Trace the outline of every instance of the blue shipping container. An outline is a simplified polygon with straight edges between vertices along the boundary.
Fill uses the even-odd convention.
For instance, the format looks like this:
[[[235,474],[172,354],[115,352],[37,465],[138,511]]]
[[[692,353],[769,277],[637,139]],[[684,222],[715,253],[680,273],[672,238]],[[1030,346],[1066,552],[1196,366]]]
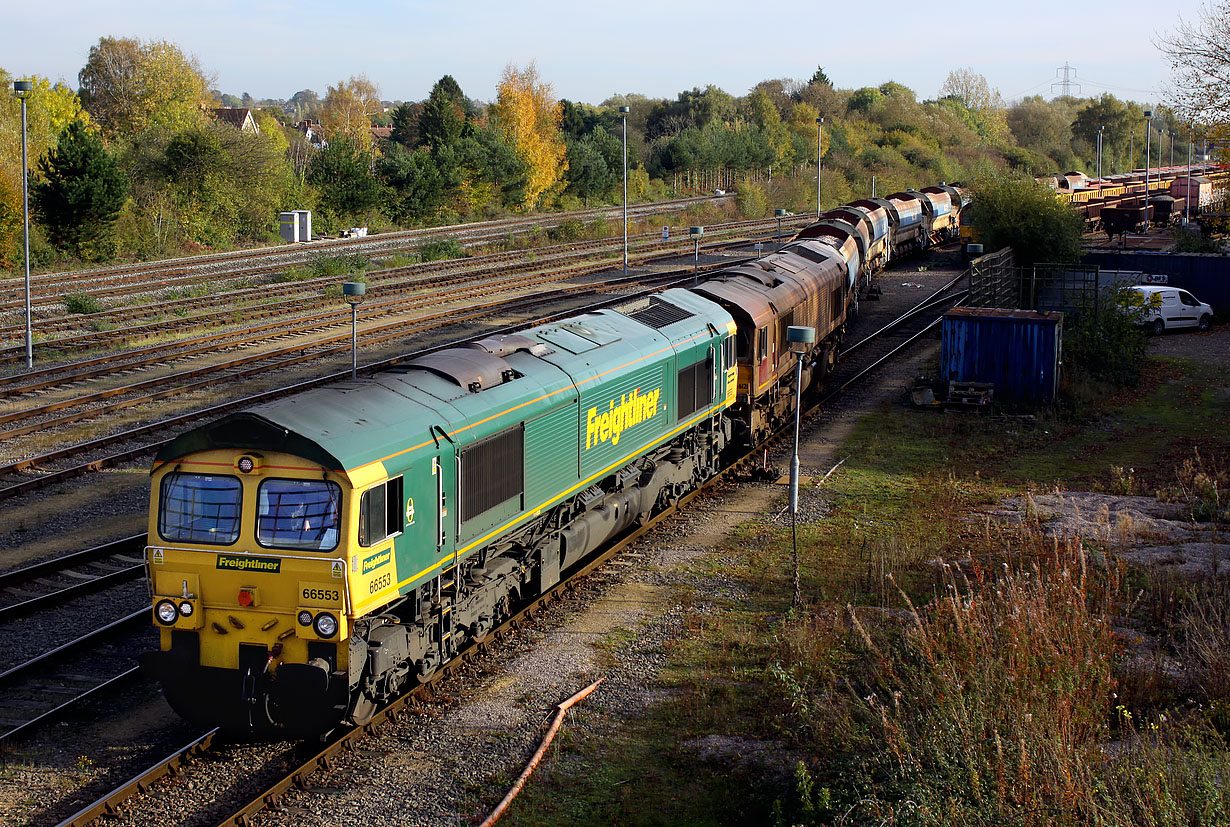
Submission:
[[[945,381],[994,383],[994,400],[1011,404],[1048,403],[1056,397],[1061,361],[1063,313],[1001,309],[957,307],[945,314],[942,325],[941,371]]]

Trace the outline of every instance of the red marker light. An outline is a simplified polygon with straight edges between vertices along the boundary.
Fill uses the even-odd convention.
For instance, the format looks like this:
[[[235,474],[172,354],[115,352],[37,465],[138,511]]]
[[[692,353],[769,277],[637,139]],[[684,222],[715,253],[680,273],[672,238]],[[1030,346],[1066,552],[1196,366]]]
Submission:
[[[250,590],[239,590],[237,599],[240,606],[247,607],[251,606],[253,602],[253,596]]]

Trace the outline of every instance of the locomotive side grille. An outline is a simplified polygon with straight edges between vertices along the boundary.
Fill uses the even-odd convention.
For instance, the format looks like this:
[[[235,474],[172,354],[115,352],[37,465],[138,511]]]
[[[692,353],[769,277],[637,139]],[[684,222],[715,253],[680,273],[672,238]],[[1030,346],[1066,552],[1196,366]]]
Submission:
[[[678,419],[684,419],[712,402],[712,388],[713,358],[711,354],[703,360],[686,367],[678,371],[677,399]]]
[[[482,441],[461,452],[461,521],[465,522],[524,492],[524,426],[519,424],[513,428]]]

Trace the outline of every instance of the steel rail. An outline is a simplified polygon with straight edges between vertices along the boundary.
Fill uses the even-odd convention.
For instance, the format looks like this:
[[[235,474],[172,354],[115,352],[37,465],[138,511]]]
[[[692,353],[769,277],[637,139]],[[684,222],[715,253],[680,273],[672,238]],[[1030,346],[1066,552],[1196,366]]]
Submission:
[[[67,568],[90,563],[113,556],[143,550],[145,543],[145,534],[129,536],[113,542],[60,556],[49,560],[16,569],[0,572],[0,589],[15,586],[35,578],[57,573]]]
[[[155,307],[159,312],[196,306],[212,307],[249,296],[266,297],[273,295],[299,296],[279,302],[254,303],[242,307],[208,311],[178,318],[169,318],[109,331],[81,333],[43,341],[39,346],[42,350],[128,341],[141,338],[142,331],[161,333],[168,329],[182,329],[203,326],[211,320],[232,316],[237,312],[256,318],[275,314],[278,308],[301,307],[304,299],[311,299],[313,304],[324,304],[330,300],[322,294],[310,292],[316,288],[335,286],[335,277],[319,277],[283,285],[269,284],[227,291],[209,296],[195,297],[133,308],[114,308],[99,312],[41,323],[39,328],[72,329],[91,323],[108,323],[116,318],[143,318]],[[508,271],[507,259],[516,260],[527,255],[526,250],[484,254],[478,268],[468,263],[463,269],[457,266],[468,259],[421,263],[377,272],[388,274],[382,276],[370,275],[371,284],[404,292],[417,286],[428,287],[473,278],[474,273],[499,273]],[[535,248],[538,259],[513,265],[514,269],[541,266],[544,262],[592,259],[594,255],[618,249],[613,241],[603,240]],[[642,263],[678,256],[678,252],[653,232],[633,236],[641,250],[633,258]],[[729,222],[714,226],[715,233],[726,234],[773,225],[768,219],[748,222]],[[0,363],[24,360],[24,345],[0,347]],[[0,339],[24,336],[24,327],[0,327]],[[729,245],[729,240],[703,245],[706,250]],[[433,275],[402,278],[406,274],[438,271],[444,271]],[[162,347],[175,347],[173,342]]]
[[[188,423],[242,406],[287,395],[328,383],[348,378],[350,372],[344,371],[285,386],[160,421],[0,466],[0,474],[11,474],[158,431],[176,425]],[[677,271],[648,276],[627,277],[626,281],[659,282],[658,287],[601,301],[540,317],[533,321],[517,323],[484,331],[477,335],[370,363],[359,368],[361,372],[368,373],[447,348],[473,342],[491,335],[522,330],[531,325],[567,318],[578,313],[622,303],[658,290],[661,283],[686,284],[693,279],[691,271],[681,278]],[[44,474],[0,489],[0,501],[77,476],[110,467],[156,450],[170,439],[140,446],[69,468]],[[541,304],[545,297],[542,293],[514,300],[525,303]],[[595,289],[591,283],[553,293],[578,292],[583,289]],[[391,332],[385,338],[399,337],[401,332]],[[453,318],[447,324],[465,320]],[[720,266],[729,266],[732,262],[723,262]]]
[[[60,822],[58,827],[80,827],[92,823],[102,816],[115,814],[120,803],[137,794],[146,790],[155,781],[169,774],[177,774],[181,766],[190,758],[207,751],[220,731],[215,728],[203,734],[165,758],[120,785],[105,796],[90,804]]]
[[[368,249],[394,248],[398,246],[446,236],[467,235],[498,237],[518,228],[531,231],[537,228],[558,226],[573,218],[620,217],[620,208],[595,208],[591,209],[501,219],[440,227],[414,229],[380,234],[360,239],[320,239],[305,247],[276,246],[169,259],[153,263],[132,264],[89,270],[34,276],[33,287],[42,288],[63,284],[79,284],[84,280],[121,279],[126,276],[141,276],[186,273],[193,269],[268,258],[313,259],[322,251],[362,252]],[[700,202],[724,200],[730,196],[701,196],[632,206],[631,212],[638,216],[660,212],[675,212]],[[20,279],[0,279],[0,291],[25,290]],[[48,301],[60,301],[59,296]],[[0,307],[8,306],[0,301]]]

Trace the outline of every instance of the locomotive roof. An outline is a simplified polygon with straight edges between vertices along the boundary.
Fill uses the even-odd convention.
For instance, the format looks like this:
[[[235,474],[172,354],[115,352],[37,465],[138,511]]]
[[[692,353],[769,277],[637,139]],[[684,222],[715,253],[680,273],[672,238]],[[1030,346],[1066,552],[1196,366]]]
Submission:
[[[628,316],[611,310],[586,314],[512,335],[490,337],[470,345],[445,349],[368,377],[338,382],[249,408],[182,434],[158,451],[155,467],[198,451],[214,449],[280,452],[302,457],[333,471],[344,472],[433,445],[439,438],[466,444],[532,415],[536,408],[553,404],[577,382],[614,378],[665,348],[685,344],[729,323],[729,315],[713,303],[687,290],[662,291],[627,309]]]

